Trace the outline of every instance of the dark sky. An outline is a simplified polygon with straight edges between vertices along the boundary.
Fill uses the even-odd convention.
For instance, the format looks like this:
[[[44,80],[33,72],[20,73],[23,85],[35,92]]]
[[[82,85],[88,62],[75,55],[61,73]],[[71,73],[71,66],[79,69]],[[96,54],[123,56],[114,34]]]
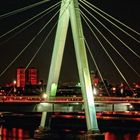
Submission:
[[[24,31],[13,38],[8,40],[7,39],[12,36],[17,32],[23,28],[21,28],[7,35],[0,39],[0,72],[1,74],[10,63],[30,41],[50,18],[54,15],[56,11],[49,14],[28,28]],[[109,14],[126,24],[140,33],[140,0],[106,0],[108,1],[100,0],[95,0],[92,3]],[[123,80],[118,73],[106,55],[101,47],[84,22],[82,22],[84,27],[84,34],[98,65],[104,79],[108,80],[112,83],[119,83]],[[41,43],[52,27],[57,20],[58,19],[54,19],[36,39],[29,47],[8,69],[0,78],[0,84],[10,82],[16,78],[16,68],[21,66],[26,67],[32,57]],[[74,53],[72,36],[69,27],[69,30],[66,42],[66,49],[64,53],[64,59],[62,64],[62,68],[60,77],[60,81],[71,82],[79,81],[78,80],[77,66],[75,60],[75,55]],[[49,0],[51,1],[30,10],[12,15],[4,18],[0,16],[0,36],[27,20],[49,7],[53,4],[57,2],[57,0]],[[54,39],[55,34],[55,30],[54,30],[30,66],[35,67],[39,69],[39,77],[45,81],[47,81],[50,63],[52,50]],[[101,26],[96,22],[95,22],[91,16],[88,16],[97,28],[102,31],[105,36],[106,36],[115,47],[124,57],[132,66],[140,74],[140,59],[123,46],[120,42],[115,39]],[[128,81],[135,82],[140,82],[139,77],[135,74],[131,68],[127,66],[124,62],[110,47],[103,39],[100,39],[116,64]],[[2,15],[9,12],[40,1],[36,0],[2,0],[0,6],[0,15]],[[117,35],[132,49],[140,56],[140,44],[133,40],[129,37],[122,33],[90,10],[90,12],[94,15],[104,24],[112,31]],[[90,56],[87,52],[88,57],[90,70],[96,71],[94,64]],[[131,32],[130,33],[140,40],[140,37],[136,35]],[[99,37],[101,36],[97,34]]]

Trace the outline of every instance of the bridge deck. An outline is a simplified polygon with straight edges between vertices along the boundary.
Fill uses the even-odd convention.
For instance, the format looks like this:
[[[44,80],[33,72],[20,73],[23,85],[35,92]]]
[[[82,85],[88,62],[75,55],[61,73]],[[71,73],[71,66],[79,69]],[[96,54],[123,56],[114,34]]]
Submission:
[[[52,98],[49,100],[45,99],[40,96],[0,96],[0,111],[17,112],[41,112],[45,111],[50,112],[79,112],[84,111],[84,107],[83,102],[84,102],[82,97],[58,97]],[[97,112],[110,111],[126,111],[135,110],[135,106],[139,105],[140,103],[140,99],[138,98],[111,97],[95,97],[95,104],[96,110]]]

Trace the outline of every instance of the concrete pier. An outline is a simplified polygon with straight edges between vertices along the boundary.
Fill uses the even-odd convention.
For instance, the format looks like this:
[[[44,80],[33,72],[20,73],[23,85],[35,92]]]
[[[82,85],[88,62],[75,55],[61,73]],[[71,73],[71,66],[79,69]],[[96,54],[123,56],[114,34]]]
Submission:
[[[105,140],[105,138],[104,133],[99,132],[101,131],[96,132],[91,130],[92,131],[88,131],[85,135],[84,133],[83,140]]]

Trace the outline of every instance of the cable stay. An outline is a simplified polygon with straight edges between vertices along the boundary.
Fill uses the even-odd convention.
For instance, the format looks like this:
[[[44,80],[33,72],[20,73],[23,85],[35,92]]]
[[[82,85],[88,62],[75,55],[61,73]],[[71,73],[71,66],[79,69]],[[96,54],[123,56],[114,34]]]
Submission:
[[[30,45],[39,35],[46,27],[56,16],[59,12],[59,9],[51,18],[41,29],[31,40],[24,48],[11,62],[3,71],[3,72],[0,73],[0,77],[5,73],[16,60],[20,57],[23,53]]]
[[[100,9],[98,8],[94,5],[89,2],[88,2],[84,0],[81,1],[82,0],[80,0],[82,3],[93,11],[99,15],[107,21],[113,25],[127,35],[133,39],[137,42],[140,43],[140,40],[137,39],[128,33],[117,25],[101,14],[102,13],[111,18],[112,19],[125,27],[131,31],[139,36],[140,36],[140,33],[139,33],[125,24],[120,21],[116,19],[110,15],[106,13]],[[101,13],[97,12],[100,11]]]
[[[81,10],[79,11],[83,14],[81,15],[85,15],[84,16],[88,21],[98,32],[104,39],[105,41],[106,39],[106,41],[111,47],[111,49],[112,47],[114,51],[115,49],[115,51],[124,61],[135,73],[139,78],[140,76],[140,75],[130,64],[119,52],[113,45],[103,34],[91,21]]]
[[[36,19],[36,20],[25,27],[23,28],[12,36],[7,39],[6,41],[14,37],[18,34],[22,32],[23,31],[36,22],[40,19],[44,17],[44,16],[48,14],[58,7],[60,4],[60,2],[57,3],[45,10],[34,16],[28,20],[27,20],[19,25],[12,29],[0,36],[0,39],[7,35],[20,28],[33,20]],[[35,18],[40,17],[37,19]],[[5,44],[5,41],[4,42]],[[3,45],[3,42],[2,43]]]
[[[103,84],[108,95],[109,97],[110,95],[109,90],[108,90],[106,85],[104,81],[104,79],[102,75],[98,66],[94,57],[88,44],[86,39],[85,38],[84,36],[86,46],[89,53],[96,68],[98,72],[102,82],[103,82]]]
[[[93,30],[88,23],[84,17],[83,13],[82,15],[81,15],[88,27],[96,39],[99,43],[102,48],[112,63],[118,72],[125,82],[131,91],[133,92],[130,85],[129,84],[127,80],[124,76],[123,74],[118,67],[110,55],[105,48],[102,43]]]
[[[60,16],[58,20],[51,29],[47,36],[46,37],[37,50],[34,55],[33,55],[31,59],[25,68],[26,71],[30,65],[37,55],[44,44],[52,32],[56,26],[58,22],[61,18],[64,13],[65,12],[69,5],[66,7],[66,9],[64,9],[64,10]]]
[[[31,64],[39,52],[46,41],[49,37],[52,32],[56,26],[58,24],[55,23],[53,27],[52,27],[50,31],[41,44],[35,53],[32,57],[31,59],[25,68],[26,71],[28,68]]]
[[[37,37],[46,27],[56,16],[59,12],[61,10],[58,10],[51,18],[41,29],[31,40],[19,54],[13,59],[9,65],[5,68],[3,72],[1,72],[0,77],[7,71],[10,67],[23,53],[30,45]],[[36,52],[28,64],[27,63],[26,70],[28,68],[31,63],[34,59],[37,54],[42,47],[45,42],[55,27],[57,25],[55,24],[52,28],[48,35],[42,43],[41,45]],[[61,13],[63,14],[64,13],[66,9],[63,9],[65,10]],[[66,8],[68,8],[67,6]],[[59,18],[58,20],[60,20]]]
[[[133,50],[124,42],[116,35],[110,30],[101,22],[87,10],[85,9],[87,8],[84,8],[81,4],[81,7],[85,10],[86,10],[87,13],[88,11],[88,15],[89,14],[99,23],[111,34],[119,41],[129,50],[137,57],[140,59],[140,55],[138,54]]]
[[[15,10],[4,14],[0,15],[0,19],[8,17],[12,15],[14,15],[21,12],[28,10],[32,8],[40,5],[45,3],[49,1],[50,0],[44,0],[39,2],[38,2],[28,6]]]
[[[105,15],[118,23],[122,25],[134,33],[140,36],[140,33],[139,33],[123,23],[111,16],[85,0],[79,0],[83,3],[78,5],[83,8],[86,13],[87,13],[111,34],[120,42],[130,51],[137,57],[140,59],[140,55],[138,54],[132,49],[116,35],[110,30],[98,19],[91,13],[81,4],[83,4],[90,9],[95,13],[96,13],[111,24],[131,38],[137,42],[140,43],[140,40],[137,39],[131,35],[114,23],[104,16]],[[89,24],[90,23],[102,37],[111,47],[132,70],[136,73],[139,78],[140,76],[140,75],[130,64],[123,56],[114,46],[104,35],[92,22],[80,9],[81,15],[82,17],[90,30],[96,39],[98,43],[99,43],[106,54],[118,72],[130,89],[132,89],[131,88],[127,80],[116,64],[115,62],[107,51],[102,42],[98,37]],[[42,18],[47,14],[51,12],[58,7],[61,2],[59,2],[55,4],[29,19],[15,27],[9,31],[0,36],[0,39],[9,34],[15,31],[15,32],[13,36],[11,36],[0,44],[4,43],[10,39],[11,39],[19,34],[25,30],[36,22]],[[0,78],[12,65],[27,49],[32,43],[51,22],[56,16],[58,14],[59,10],[49,19],[49,20],[39,31],[30,41],[11,62],[7,66],[0,74]],[[15,14],[29,9],[42,4],[50,0],[45,0],[40,2],[39,2],[13,11],[2,15],[0,15],[0,20],[1,18],[5,18],[7,17]],[[29,67],[39,52],[50,35],[54,29],[57,23],[51,28],[51,30],[50,31],[43,41],[39,46],[37,50],[31,58],[29,62],[26,66],[25,70]],[[94,57],[93,56],[86,39],[84,38],[85,39],[85,43],[96,68],[104,85],[108,95],[110,95],[103,78],[99,68]],[[57,19],[60,20],[61,16]],[[19,30],[17,33],[16,30],[20,29]],[[62,11],[65,12],[65,11],[66,10]]]

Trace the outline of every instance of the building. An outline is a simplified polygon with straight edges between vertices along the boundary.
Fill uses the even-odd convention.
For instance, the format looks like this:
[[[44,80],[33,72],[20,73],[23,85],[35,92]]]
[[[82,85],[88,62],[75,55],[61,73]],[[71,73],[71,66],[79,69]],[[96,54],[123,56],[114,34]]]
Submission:
[[[97,72],[91,71],[90,75],[91,77],[91,81],[92,85],[96,87],[99,83],[100,81],[100,79]]]
[[[26,83],[26,79],[25,68],[17,68],[16,74],[17,72],[16,76],[17,74],[16,79],[17,88],[18,87],[23,87],[24,88]]]
[[[31,85],[37,85],[38,83],[38,70],[35,68],[29,68],[27,71],[27,83]]]
[[[17,81],[16,80],[17,84],[17,87],[21,87],[24,88],[26,84],[31,85],[37,85],[38,83],[38,70],[35,68],[29,68],[26,70],[25,68],[19,67],[21,68],[17,68],[17,74],[16,72],[17,77],[16,75],[17,79],[16,77]]]

